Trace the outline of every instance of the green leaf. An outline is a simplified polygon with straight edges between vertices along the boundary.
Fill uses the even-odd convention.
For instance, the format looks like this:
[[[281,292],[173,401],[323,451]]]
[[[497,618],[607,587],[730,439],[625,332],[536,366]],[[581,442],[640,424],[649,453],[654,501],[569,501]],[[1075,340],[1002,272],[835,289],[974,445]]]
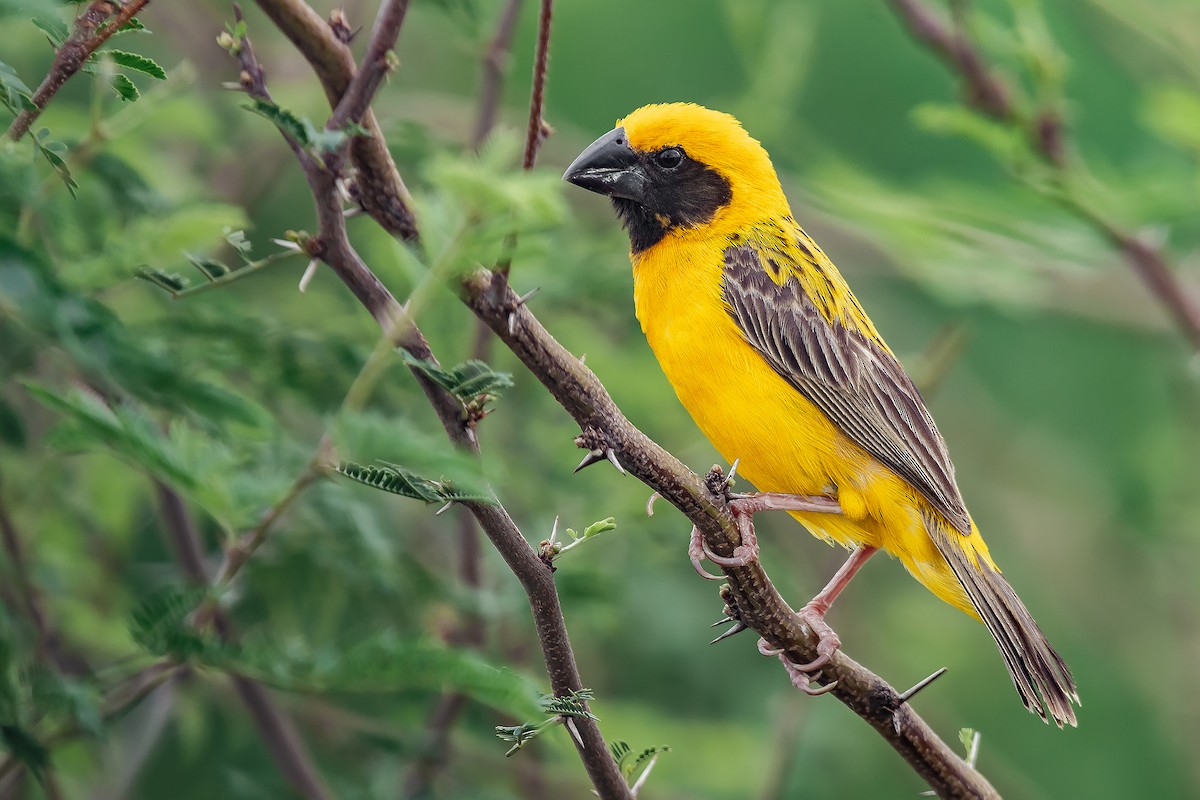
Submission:
[[[139,54],[121,50],[106,50],[101,52],[101,56],[111,58],[114,63],[123,68],[139,72],[160,80],[164,80],[168,77],[164,69],[154,60]]]
[[[175,273],[167,273],[157,270],[146,268],[138,268],[136,277],[154,284],[167,291],[173,295],[188,288],[190,283],[187,279]]]
[[[59,19],[51,17],[34,16],[31,21],[33,25],[44,32],[56,50],[62,45],[69,35],[69,30],[65,23]]]
[[[0,62],[0,100],[15,116],[19,111],[35,108],[31,98],[32,91],[19,77],[14,68],[4,62]]]
[[[463,492],[457,489],[448,481],[423,478],[402,467],[384,462],[377,466],[366,466],[350,462],[340,462],[335,469],[338,473],[357,482],[391,493],[430,503],[445,503],[458,501],[494,503],[494,498],[487,494]]]
[[[976,734],[976,730],[969,727],[964,727],[959,730],[958,737],[964,748],[968,752],[970,751]]]
[[[134,32],[143,32],[150,33],[149,29],[137,18],[131,18],[115,31],[114,36],[125,33]]]
[[[232,271],[228,266],[220,262],[210,259],[185,253],[185,256],[191,264],[197,268],[208,280],[212,281]]]
[[[459,364],[447,370],[440,367],[430,360],[417,359],[405,351],[402,356],[407,364],[420,371],[444,389],[455,395],[465,402],[480,396],[499,396],[502,390],[513,387],[512,374],[494,371],[484,361],[470,360]]]
[[[610,750],[620,770],[627,780],[632,780],[649,759],[657,754],[670,751],[670,746],[657,746],[646,748],[640,751],[633,751],[629,744],[622,740],[616,740],[610,743]]]
[[[33,734],[18,725],[8,724],[0,724],[0,743],[11,756],[23,765],[40,781],[44,778],[45,770],[49,764],[49,751]]]
[[[195,489],[198,481],[146,414],[132,405],[108,405],[96,395],[76,390],[60,392],[26,381],[25,388],[38,401],[65,416],[74,424],[70,427],[56,429],[48,438],[49,442],[64,450],[80,451],[99,445],[119,456],[156,474],[174,485],[187,489]]]
[[[34,136],[34,143],[43,157],[47,160],[57,173],[73,198],[77,196],[78,184],[74,179],[65,160],[60,153],[66,153],[66,146],[60,142],[48,140],[49,130],[42,127]]]
[[[237,650],[209,651],[200,658],[203,663],[244,674],[280,689],[308,692],[394,692],[401,689],[462,692],[494,708],[519,716],[535,714],[539,706],[539,694],[534,684],[527,678],[489,663],[477,653],[419,639],[401,638],[389,630],[358,642],[314,650],[307,649],[302,642],[289,641],[285,644],[265,640],[245,639]]]
[[[140,92],[130,79],[126,76],[121,74],[112,75],[111,81],[111,85],[114,90],[121,97],[123,101],[134,102],[140,98]]]
[[[208,590],[204,588],[183,589],[171,587],[153,593],[141,602],[131,615],[130,633],[136,643],[152,654],[160,656],[170,656],[184,660],[213,651],[213,642],[200,635],[188,625],[188,620],[204,599]]]
[[[301,118],[272,102],[255,97],[249,104],[243,105],[245,109],[264,117],[271,121],[279,130],[299,143],[302,147],[309,148],[312,144],[312,136],[315,132],[314,126],[307,120]]]

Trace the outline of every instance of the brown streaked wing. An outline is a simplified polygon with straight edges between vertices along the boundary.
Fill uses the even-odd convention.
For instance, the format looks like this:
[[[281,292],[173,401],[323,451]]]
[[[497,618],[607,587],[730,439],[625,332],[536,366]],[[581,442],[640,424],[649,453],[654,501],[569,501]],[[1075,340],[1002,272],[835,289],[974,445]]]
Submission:
[[[829,324],[793,276],[780,285],[765,272],[759,253],[747,244],[726,249],[723,295],[732,317],[749,343],[762,355],[772,368],[825,414],[848,437],[911,484],[961,533],[970,534],[970,519],[957,486],[947,448],[918,391],[895,357],[865,336],[838,323]]]

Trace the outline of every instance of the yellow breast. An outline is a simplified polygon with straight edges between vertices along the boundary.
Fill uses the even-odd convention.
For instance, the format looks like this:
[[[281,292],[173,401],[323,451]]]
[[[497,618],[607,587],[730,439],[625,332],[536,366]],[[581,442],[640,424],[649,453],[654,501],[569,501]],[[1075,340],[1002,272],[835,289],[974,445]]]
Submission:
[[[635,299],[637,316],[652,348],[680,400],[704,434],[728,462],[740,460],[739,472],[761,490],[802,494],[837,494],[851,518],[869,515],[864,489],[881,467],[843,434],[808,400],[778,375],[742,336],[725,307],[721,292],[724,248],[729,244],[719,238],[688,246],[656,247],[639,256],[635,264]],[[847,536],[823,526],[820,533],[845,543]]]

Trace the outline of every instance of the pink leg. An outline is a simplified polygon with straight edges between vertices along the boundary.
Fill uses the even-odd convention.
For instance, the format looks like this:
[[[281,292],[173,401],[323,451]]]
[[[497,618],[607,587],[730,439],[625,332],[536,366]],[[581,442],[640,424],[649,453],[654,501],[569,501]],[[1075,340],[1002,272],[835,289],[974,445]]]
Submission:
[[[825,616],[833,603],[854,576],[879,548],[864,545],[855,549],[847,560],[823,589],[796,614],[818,638],[817,659],[805,665],[795,665],[798,670],[804,673],[809,673],[827,664],[834,653],[841,645],[839,637],[825,621]]]
[[[741,541],[730,558],[714,554],[701,539],[703,554],[717,565],[727,567],[744,566],[757,559],[759,550],[753,523],[753,515],[762,511],[773,510],[805,511],[836,514],[842,511],[836,500],[821,496],[807,496],[778,493],[760,493],[749,495],[736,496],[729,501],[730,510],[738,526]]]

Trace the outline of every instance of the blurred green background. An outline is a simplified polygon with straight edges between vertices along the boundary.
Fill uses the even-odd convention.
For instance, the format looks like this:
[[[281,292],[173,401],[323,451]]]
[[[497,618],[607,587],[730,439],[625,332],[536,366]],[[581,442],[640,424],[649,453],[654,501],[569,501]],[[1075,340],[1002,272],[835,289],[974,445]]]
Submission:
[[[0,729],[7,749],[31,760],[63,726],[87,732],[51,750],[52,793],[71,798],[259,798],[292,796],[224,674],[235,669],[262,679],[298,728],[334,797],[405,797],[417,763],[429,757],[428,720],[446,686],[471,695],[428,795],[442,798],[589,797],[588,785],[564,730],[554,729],[509,759],[492,728],[540,719],[528,698],[547,687],[523,592],[485,541],[479,589],[458,580],[461,519],[345,481],[324,481],[304,494],[223,598],[243,645],[234,654],[194,642],[195,667],[118,719],[99,722],[99,694],[164,650],[146,626],[182,624],[160,610],[186,584],[165,535],[156,480],[182,494],[215,568],[222,542],[283,495],[328,427],[343,459],[396,461],[435,477],[463,470],[398,357],[362,411],[337,410],[377,338],[375,324],[327,269],[299,294],[304,259],[287,259],[229,287],[176,301],[134,275],[141,266],[200,277],[182,253],[239,263],[224,235],[244,229],[259,259],[289,230],[315,229],[310,196],[292,156],[268,121],[241,110],[234,63],[215,43],[231,8],[210,1],[153,5],[140,17],[153,34],[128,34],[113,45],[154,57],[169,73],[166,83],[135,76],[143,99],[125,103],[101,80],[73,79],[36,126],[68,146],[76,200],[27,142],[0,147],[0,500],[26,558],[0,564]],[[512,174],[528,100],[537,3],[525,0],[517,26],[497,136],[478,165],[464,154],[477,113],[481,63],[501,2],[414,0],[398,46],[400,65],[374,104],[400,169],[417,197],[432,250],[487,188],[516,206],[523,229],[511,279],[549,329],[599,375],[629,419],[699,472],[718,460],[674,398],[634,320],[626,240],[603,200],[558,184],[564,165],[619,117],[645,102],[691,100],[736,114],[773,155],[798,218],[838,265],[913,374],[939,377],[928,403],[951,447],[962,489],[997,561],[1072,667],[1083,699],[1078,730],[1051,730],[1023,711],[985,629],[931,596],[886,558],[866,568],[830,615],[850,655],[902,688],[944,665],[950,669],[914,706],[951,743],[965,726],[982,732],[978,766],[1007,798],[1200,797],[1200,696],[1190,688],[1200,662],[1200,410],[1195,355],[1123,261],[1085,221],[1021,182],[1035,171],[1010,134],[958,112],[956,80],[909,37],[883,0],[693,0],[561,2],[555,11],[546,117],[554,129],[532,179]],[[686,560],[687,521],[663,504],[647,519],[645,486],[602,465],[575,475],[574,423],[505,349],[495,346],[489,362],[515,378],[480,428],[486,475],[531,542],[611,516],[619,527],[562,558],[556,576],[577,656],[605,735],[638,749],[666,744],[643,798],[913,798],[925,786],[876,735],[833,699],[801,697],[747,635],[709,647],[722,603]],[[1164,248],[1195,295],[1200,237],[1200,7],[1188,0],[1058,2],[980,2],[964,12],[971,32],[1023,97],[1062,105],[1077,157],[1074,187],[1090,206]],[[782,515],[761,520],[764,565],[794,605],[812,596],[842,559]],[[307,65],[256,10],[248,7],[249,29],[278,103],[321,124],[328,109]],[[0,59],[34,87],[53,54],[31,17],[70,19],[71,6],[3,1]],[[453,364],[472,353],[476,322],[449,293],[436,293],[417,313],[438,357]],[[350,230],[369,264],[402,299],[420,279],[420,264],[363,217]],[[469,618],[483,619],[482,659],[515,676],[443,650]],[[33,585],[56,639],[42,648],[20,598]],[[123,400],[119,425],[84,418],[104,411],[79,386]],[[350,0],[347,17],[368,30],[376,4]],[[32,778],[6,787],[9,797],[44,796]]]

